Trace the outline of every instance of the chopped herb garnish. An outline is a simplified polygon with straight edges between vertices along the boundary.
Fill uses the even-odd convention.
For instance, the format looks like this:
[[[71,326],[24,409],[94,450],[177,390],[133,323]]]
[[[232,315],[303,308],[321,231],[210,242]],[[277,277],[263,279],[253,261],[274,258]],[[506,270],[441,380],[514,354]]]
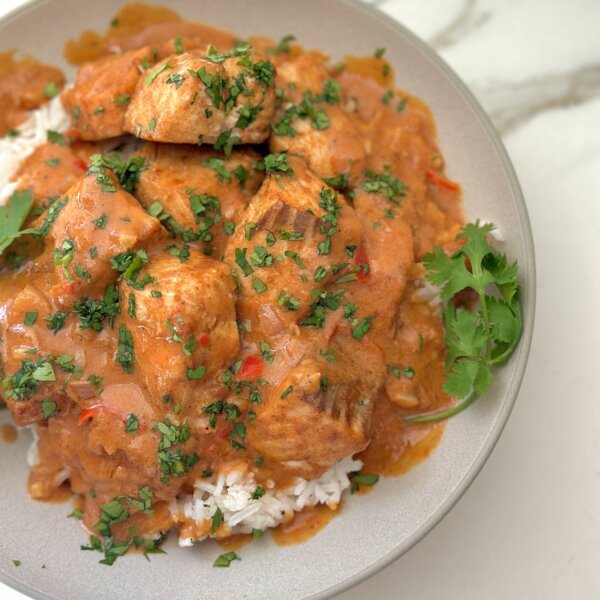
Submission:
[[[92,221],[93,224],[97,227],[101,229],[105,228],[108,221],[108,217],[106,213],[102,213],[102,214],[99,218]]]
[[[251,495],[251,499],[256,500],[260,499],[261,497],[265,495],[265,491],[264,488],[259,485],[255,489]]]
[[[292,175],[294,172],[292,168],[288,165],[288,159],[286,153],[281,153],[279,154],[271,154],[267,155],[264,159],[264,167],[267,174],[276,173],[283,173],[287,175]]]
[[[396,108],[397,111],[400,112],[404,110],[406,106],[409,99],[408,96],[406,96],[403,98],[397,103]]]
[[[172,65],[168,62],[166,62],[149,75],[145,77],[144,82],[148,85],[152,84],[159,74],[168,69],[172,68]]]
[[[334,177],[327,178],[323,178],[324,182],[335,190],[343,192],[348,188],[349,175],[347,172]]]
[[[200,365],[194,368],[188,368],[186,372],[186,376],[188,380],[194,380],[201,379],[205,376],[206,372],[206,366]]]
[[[43,419],[47,420],[52,417],[57,416],[59,413],[56,402],[51,400],[42,400],[40,403]]]
[[[212,517],[211,522],[210,534],[213,535],[221,524],[223,520],[223,515],[221,510],[218,506],[215,512]]]
[[[386,170],[380,174],[369,170],[365,174],[366,181],[363,185],[363,189],[370,193],[381,193],[387,199],[399,205],[399,201],[395,197],[405,195],[407,190],[406,184],[392,175]]]
[[[319,350],[319,354],[325,358],[328,362],[335,362],[336,360],[336,356],[334,352],[332,350],[328,349],[323,349],[323,348]]]
[[[54,332],[55,334],[64,327],[65,321],[68,313],[64,311],[57,311],[44,319],[49,330]]]
[[[253,287],[256,292],[256,293],[261,294],[267,291],[268,287],[267,286],[261,279],[254,275],[252,277],[252,283]]]
[[[79,319],[79,324],[81,329],[92,329],[98,332],[102,330],[104,319],[108,319],[111,327],[114,327],[115,317],[120,313],[118,292],[114,284],[106,288],[103,300],[95,300],[84,297],[75,303],[73,308]]]
[[[182,84],[185,79],[186,78],[182,75],[178,73],[172,73],[166,78],[165,83],[174,85],[177,90]]]
[[[285,399],[293,390],[293,386],[291,385],[289,385],[280,396],[281,399]]]
[[[32,399],[38,388],[40,382],[52,382],[56,381],[55,373],[51,363],[40,358],[37,362],[26,360],[22,361],[20,370],[10,377],[6,377],[1,381],[5,398],[9,398],[18,401]]]
[[[117,191],[112,180],[105,172],[105,168],[111,169],[115,174],[122,188],[129,193],[133,193],[139,180],[140,174],[145,169],[144,157],[138,156],[133,156],[124,161],[113,155],[107,155],[95,154],[90,157],[90,164],[88,168],[88,174],[97,174],[97,181],[102,187],[103,191]]]
[[[353,338],[358,340],[362,339],[371,328],[374,317],[370,316],[372,317],[367,317],[363,319],[353,328],[352,335]]]
[[[36,235],[40,237],[45,237],[49,232],[52,225],[56,220],[60,212],[68,202],[68,197],[66,197],[61,200],[51,205],[48,210],[45,220],[38,230]],[[3,242],[5,238],[3,236],[1,231],[0,234],[0,254],[3,249]],[[2,215],[2,207],[0,207],[0,222]],[[10,204],[10,198],[9,200],[9,206]]]
[[[367,486],[369,487],[375,485],[379,479],[379,475],[375,474],[369,474],[355,473],[350,476],[350,480],[352,484],[351,489],[351,493],[355,493],[359,490],[361,486]]]
[[[231,563],[235,560],[241,560],[236,553],[232,551],[233,552],[228,552],[221,555],[214,561],[213,566],[216,567],[229,567]]]
[[[293,260],[297,266],[301,269],[306,269],[306,266],[301,259],[301,257],[296,252],[292,251],[285,251],[284,254],[287,257]]]
[[[36,310],[31,312],[26,312],[25,314],[24,321],[24,325],[28,327],[32,327],[36,322],[39,314]]]
[[[267,249],[263,246],[255,246],[254,250],[250,258],[253,265],[259,267],[265,267],[272,266],[273,262],[273,258],[272,254],[268,253]]]
[[[126,421],[125,426],[125,431],[128,433],[133,434],[137,432],[139,428],[139,421],[137,417],[133,414],[129,414]]]
[[[181,426],[174,425],[168,418],[156,425],[156,429],[161,435],[161,440],[158,449],[159,470],[164,474],[160,481],[165,484],[169,482],[169,477],[174,477],[178,478],[186,475],[193,466],[198,462],[199,458],[195,453],[190,455],[186,454],[180,450],[169,450],[174,446],[185,443],[190,437],[190,431],[189,424],[185,423]]]
[[[272,55],[276,55],[289,52],[290,48],[290,43],[296,40],[295,36],[288,34],[281,38],[279,42],[276,47],[267,49],[267,53]]]
[[[413,377],[415,373],[413,367],[399,367],[395,365],[391,364],[386,364],[387,368],[390,373],[397,379],[399,379],[404,376],[409,379]]]
[[[119,329],[118,347],[115,359],[121,366],[126,373],[130,374],[133,372],[134,364],[134,355],[133,338],[129,330],[122,324]]]
[[[60,146],[66,146],[66,141],[63,135],[56,131],[51,130],[47,130],[47,140],[51,143],[56,144]]]
[[[393,91],[391,90],[387,90],[381,99],[381,102],[385,105],[389,104],[393,97]]]

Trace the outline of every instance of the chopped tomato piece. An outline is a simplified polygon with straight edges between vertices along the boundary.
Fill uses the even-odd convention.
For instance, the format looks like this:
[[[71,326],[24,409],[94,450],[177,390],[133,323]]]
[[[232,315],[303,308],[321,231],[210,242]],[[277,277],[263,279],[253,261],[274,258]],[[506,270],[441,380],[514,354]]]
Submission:
[[[198,342],[199,342],[201,346],[208,346],[210,343],[210,338],[207,334],[203,333],[198,338]]]
[[[83,409],[80,413],[78,421],[78,424],[81,425],[90,419],[104,412],[104,407],[101,405],[97,405],[86,409]]]
[[[85,172],[86,170],[87,172],[87,166],[85,162],[83,160],[79,159],[74,162],[74,166]]]
[[[241,377],[248,378],[254,378],[259,377],[262,373],[264,363],[262,359],[256,356],[249,356],[244,359],[240,372]]]
[[[456,192],[460,191],[460,186],[459,184],[444,178],[431,169],[426,169],[425,174],[427,180],[436,185],[447,189]]]
[[[357,281],[361,282],[370,280],[371,278],[369,259],[364,245],[361,245],[355,254],[355,266],[360,267],[356,274],[357,278]]]
[[[55,298],[64,295],[69,295],[75,292],[75,285],[72,283],[61,283],[56,285],[55,285],[50,288],[50,295]]]

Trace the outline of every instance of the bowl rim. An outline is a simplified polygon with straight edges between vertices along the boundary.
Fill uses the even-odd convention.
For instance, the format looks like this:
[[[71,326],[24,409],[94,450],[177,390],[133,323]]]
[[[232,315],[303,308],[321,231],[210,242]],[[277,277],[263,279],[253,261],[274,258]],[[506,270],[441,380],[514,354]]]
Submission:
[[[508,394],[503,398],[495,424],[482,449],[459,484],[438,509],[409,537],[387,554],[348,578],[326,589],[308,596],[304,600],[325,600],[343,592],[375,575],[394,562],[425,538],[428,533],[441,522],[467,491],[487,461],[502,434],[514,406],[522,383],[530,352],[534,328],[536,301],[536,267],[533,237],[530,220],[521,187],[514,168],[502,141],[491,120],[473,93],[441,56],[428,44],[396,19],[378,9],[377,4],[368,4],[363,0],[337,0],[361,11],[371,18],[382,22],[406,39],[425,55],[452,83],[473,111],[493,145],[509,183],[523,230],[524,252],[529,266],[523,285],[527,290],[526,302],[523,312],[524,326]],[[0,582],[35,600],[56,600],[44,592],[33,588],[7,574],[0,571]],[[0,22],[6,22],[35,7],[52,0],[28,0],[0,18]]]

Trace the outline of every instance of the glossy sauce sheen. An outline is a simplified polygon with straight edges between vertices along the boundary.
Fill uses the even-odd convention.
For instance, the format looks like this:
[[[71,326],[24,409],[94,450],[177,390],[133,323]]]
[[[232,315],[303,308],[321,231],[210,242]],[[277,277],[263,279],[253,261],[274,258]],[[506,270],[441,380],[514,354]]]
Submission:
[[[99,517],[99,506],[118,496],[135,495],[142,486],[151,485],[154,493],[154,516],[135,514],[124,524],[117,525],[116,537],[133,523],[142,534],[167,530],[174,525],[167,503],[178,493],[189,492],[201,472],[241,460],[255,470],[259,484],[271,480],[283,486],[297,475],[312,477],[325,469],[311,464],[302,471],[291,471],[278,460],[266,459],[260,467],[253,467],[263,440],[251,437],[242,451],[232,446],[232,424],[221,416],[214,431],[201,409],[216,398],[230,399],[214,375],[234,360],[218,363],[231,333],[229,326],[198,337],[191,367],[215,360],[214,373],[200,383],[187,381],[183,367],[179,381],[171,383],[172,372],[161,367],[173,360],[164,342],[172,334],[137,315],[137,321],[126,321],[126,298],[113,330],[105,325],[100,332],[80,328],[73,314],[56,333],[45,327],[45,318],[66,307],[67,311],[79,294],[52,265],[52,250],[24,240],[11,249],[31,257],[18,271],[6,266],[0,273],[0,337],[4,340],[9,330],[13,346],[3,354],[5,373],[13,373],[28,356],[23,350],[34,347],[56,356],[68,351],[84,366],[85,374],[102,378],[103,392],[85,383],[55,395],[59,416],[35,420],[22,404],[11,405],[17,419],[38,421],[40,464],[31,472],[30,489],[33,498],[48,499],[56,496],[55,474],[68,467],[71,490],[83,496],[84,523],[90,530]],[[393,209],[395,217],[384,217],[385,199],[359,191],[353,204],[369,234],[365,237],[374,278],[399,259],[386,248],[387,227],[399,227],[397,237],[406,234],[406,243],[397,251],[407,254],[405,281],[397,306],[385,306],[386,291],[372,290],[369,281],[351,284],[356,303],[379,314],[362,345],[393,359],[393,366],[404,370],[399,377],[392,376],[385,364],[376,365],[385,381],[375,399],[368,446],[356,455],[364,462],[363,472],[399,476],[426,458],[440,441],[444,425],[403,425],[403,417],[448,406],[452,401],[441,390],[444,377],[444,334],[439,310],[423,299],[421,257],[436,245],[452,250],[456,233],[463,222],[460,191],[431,183],[423,174],[432,168],[445,178],[432,115],[423,102],[398,90],[385,102],[393,81],[392,67],[381,57],[347,57],[340,66],[327,67],[340,86],[345,108],[329,107],[331,121],[348,119],[357,137],[331,150],[331,162],[340,165],[356,140],[366,149],[365,168],[382,174],[388,167],[410,190]],[[185,22],[167,8],[135,4],[123,8],[105,35],[87,31],[65,46],[65,56],[73,65],[107,56],[116,47],[126,50],[168,43],[176,36],[200,47],[212,44],[222,51],[232,46],[236,36],[207,26]],[[45,209],[44,199],[89,183],[80,183],[89,156],[95,152],[95,143],[76,142],[65,147],[47,143],[21,167],[22,188],[34,189],[36,206]],[[152,427],[167,416],[175,423],[190,423],[191,438],[179,448],[188,453],[197,452],[200,461],[185,476],[162,483],[155,465],[159,437]],[[102,204],[109,223],[128,222],[128,235],[145,236],[151,270],[171,241],[163,227],[148,218],[135,202],[128,204],[124,200]],[[300,542],[315,534],[340,511],[321,506],[305,510],[273,533],[280,545]],[[235,155],[238,164],[246,164],[251,176],[243,190],[214,176],[210,193],[231,195],[233,221],[259,188],[264,174],[251,168],[259,155],[250,150]],[[115,361],[118,326],[125,323],[148,353],[129,375]],[[257,326],[250,332],[241,331],[241,348],[231,347],[230,356],[243,360],[256,354],[256,349],[269,332]],[[286,74],[286,62],[304,58],[318,70],[323,59],[319,53],[306,54],[296,45],[288,53],[270,56],[281,75]],[[160,192],[160,172],[152,183],[149,170],[138,186],[137,199],[147,208]],[[313,332],[293,325],[294,335],[281,351],[292,356],[296,348],[319,348],[312,340]],[[333,366],[317,355],[320,371],[344,378],[353,366],[340,358]],[[265,301],[244,303],[243,292],[236,309],[238,319],[253,319]],[[262,378],[284,382],[287,370],[276,362],[262,365]],[[98,255],[115,252],[118,237],[96,242]],[[351,332],[343,321],[328,334],[331,342]],[[209,307],[223,311],[215,316],[216,322],[227,321],[226,303],[217,299]],[[140,427],[134,436],[124,430],[130,414],[136,414]],[[207,259],[201,256],[179,266],[183,275],[190,264],[207,270]],[[26,312],[39,311],[37,325],[28,329],[23,324]],[[215,237],[214,243],[227,261],[229,239]],[[276,43],[261,37],[252,41],[258,50],[272,48]],[[167,301],[157,298],[155,307],[163,325]],[[75,380],[57,369],[59,384],[70,387]],[[301,143],[301,137],[275,139],[270,144]],[[207,253],[207,245],[194,242],[191,250]],[[195,524],[187,522],[182,527],[200,536]],[[172,150],[180,169],[187,159]],[[175,298],[182,311],[185,307],[185,294]],[[382,283],[395,289],[393,274]],[[0,78],[0,93],[11,72]],[[85,198],[87,187],[78,187],[78,194]],[[164,400],[167,387],[176,397]],[[209,155],[189,161],[199,165]],[[252,408],[240,398],[242,411]],[[94,297],[101,297],[105,287],[99,287]],[[46,163],[60,157],[57,167]],[[351,176],[362,182],[363,172]],[[159,156],[150,148],[146,156]]]
[[[307,508],[295,515],[293,519],[282,524],[273,531],[273,537],[276,543],[280,546],[286,546],[295,545],[306,541],[315,535],[325,527],[334,518],[343,510],[341,504],[333,510],[326,505],[317,505],[313,507]]]

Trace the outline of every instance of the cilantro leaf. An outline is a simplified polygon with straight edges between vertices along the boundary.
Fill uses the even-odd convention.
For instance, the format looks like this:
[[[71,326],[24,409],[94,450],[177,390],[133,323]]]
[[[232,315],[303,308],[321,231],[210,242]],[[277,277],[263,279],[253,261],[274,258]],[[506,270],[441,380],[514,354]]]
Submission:
[[[16,239],[24,234],[31,233],[35,233],[35,229],[20,230],[30,212],[34,202],[34,198],[31,190],[26,190],[13,192],[5,206],[0,206],[0,255]]]

